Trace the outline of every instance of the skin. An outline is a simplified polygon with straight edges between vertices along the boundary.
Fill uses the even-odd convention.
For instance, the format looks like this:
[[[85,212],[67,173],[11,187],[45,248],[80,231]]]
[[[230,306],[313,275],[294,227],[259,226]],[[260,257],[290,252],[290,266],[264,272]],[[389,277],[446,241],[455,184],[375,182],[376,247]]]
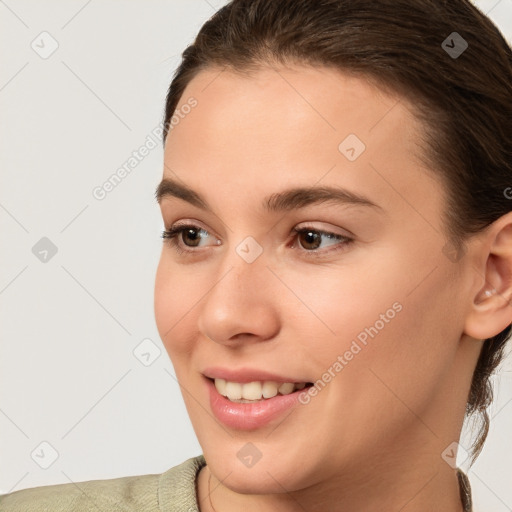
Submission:
[[[188,84],[177,109],[192,96],[199,102],[170,132],[166,143],[164,176],[176,179],[200,193],[214,209],[212,214],[170,195],[159,200],[165,229],[179,222],[190,222],[208,231],[197,248],[189,238],[178,236],[179,245],[196,253],[178,253],[167,240],[163,246],[155,283],[155,314],[158,330],[174,366],[190,418],[208,465],[200,471],[197,492],[201,511],[211,511],[209,497],[217,512],[315,511],[462,511],[456,473],[441,456],[448,445],[459,439],[471,379],[484,339],[500,332],[512,321],[509,303],[512,236],[511,217],[507,215],[470,240],[464,256],[456,262],[447,256],[441,218],[446,197],[442,181],[419,160],[421,129],[408,102],[338,70],[300,66],[275,68],[266,65],[249,77],[213,68],[201,72]],[[314,382],[349,348],[352,341],[398,301],[403,309],[306,405],[298,405],[288,416],[255,431],[237,431],[220,424],[213,415],[201,370],[212,365],[237,368],[249,366]],[[260,205],[264,197],[290,187],[332,185],[364,195],[381,208],[323,203],[283,212],[265,212]],[[292,233],[292,228],[305,226],[354,238],[348,246],[324,236],[313,258],[311,239]],[[356,134],[367,149],[352,163],[337,148],[348,134]],[[264,249],[254,263],[246,263],[234,249],[249,235]],[[263,455],[250,469],[240,462],[236,453],[250,441]],[[494,287],[498,293],[487,299],[482,292]]]

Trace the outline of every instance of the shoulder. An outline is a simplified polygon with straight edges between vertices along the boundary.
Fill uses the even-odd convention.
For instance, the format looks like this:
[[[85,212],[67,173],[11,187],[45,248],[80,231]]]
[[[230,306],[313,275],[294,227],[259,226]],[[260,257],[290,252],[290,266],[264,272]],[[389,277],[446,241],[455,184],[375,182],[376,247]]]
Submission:
[[[200,455],[189,459],[163,473],[124,477],[104,480],[93,480],[82,482],[59,484],[24,489],[0,496],[0,512],[84,512],[95,511],[152,512],[182,510],[183,503],[187,505],[192,512],[197,505],[195,487],[196,474],[205,464],[204,457]]]

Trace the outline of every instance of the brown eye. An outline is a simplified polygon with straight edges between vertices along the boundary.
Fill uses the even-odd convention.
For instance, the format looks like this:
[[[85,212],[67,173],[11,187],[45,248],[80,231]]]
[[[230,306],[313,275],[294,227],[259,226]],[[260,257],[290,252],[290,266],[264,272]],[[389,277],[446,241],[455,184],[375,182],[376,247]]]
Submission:
[[[338,242],[347,242],[352,239],[345,236],[310,228],[294,229],[299,239],[301,247],[310,251],[317,250],[321,245],[323,240],[327,239],[332,242],[325,245],[334,245]]]
[[[295,228],[292,230],[296,235],[295,239],[298,239],[298,243],[294,242],[294,246],[304,257],[319,258],[325,256],[331,256],[335,251],[348,249],[355,239],[340,234],[329,232],[309,227]]]
[[[182,240],[187,246],[194,247],[198,247],[201,240],[200,232],[203,231],[206,235],[207,233],[205,230],[196,228],[189,228],[182,229],[181,234]],[[191,243],[188,243],[187,239],[191,241]]]
[[[310,230],[306,230],[299,233],[298,237],[303,248],[313,250],[317,249],[321,244],[321,236],[317,232]]]
[[[202,243],[202,240],[207,241],[208,236],[210,235],[208,231],[198,226],[192,225],[179,225],[162,232],[162,238],[166,239],[178,252],[188,251],[193,253],[193,249],[201,247],[203,245],[207,245],[206,243]],[[192,249],[183,249],[183,247],[187,248],[187,247]]]

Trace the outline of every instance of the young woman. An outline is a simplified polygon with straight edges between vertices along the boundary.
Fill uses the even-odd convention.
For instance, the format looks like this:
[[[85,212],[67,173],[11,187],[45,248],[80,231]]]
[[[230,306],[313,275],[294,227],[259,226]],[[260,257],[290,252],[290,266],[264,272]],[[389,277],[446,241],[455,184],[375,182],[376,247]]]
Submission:
[[[489,377],[500,363],[512,323],[512,51],[495,26],[467,0],[233,0],[204,24],[193,44],[187,48],[169,89],[165,112],[163,179],[156,192],[165,226],[163,248],[156,276],[155,315],[160,335],[174,366],[202,453],[162,474],[25,489],[0,498],[1,511],[53,510],[228,511],[447,511],[472,511],[470,484],[456,464],[456,455],[478,457],[490,423],[486,410],[492,397]],[[458,446],[463,420],[476,412],[483,423],[469,455]]]

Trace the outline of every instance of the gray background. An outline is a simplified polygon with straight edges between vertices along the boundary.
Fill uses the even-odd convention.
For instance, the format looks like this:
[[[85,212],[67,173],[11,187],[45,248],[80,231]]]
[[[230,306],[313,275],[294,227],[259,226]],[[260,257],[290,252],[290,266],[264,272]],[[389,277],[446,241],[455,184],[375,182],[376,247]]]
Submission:
[[[181,54],[205,20],[226,1],[220,0],[115,1],[111,0],[50,1],[0,0],[0,104],[2,116],[0,126],[0,254],[0,493],[43,485],[161,472],[201,452],[183,403],[173,370],[157,332],[153,314],[153,284],[160,249],[162,224],[153,193],[162,173],[162,150],[159,142],[102,201],[93,196],[94,187],[100,186],[141,147],[161,121],[166,91]],[[469,473],[477,511],[502,512],[512,510],[512,357],[508,357],[495,379],[496,393],[491,430],[482,455]],[[481,0],[476,4],[496,22],[508,39],[512,41],[512,0]],[[467,429],[462,444],[470,445]]]

